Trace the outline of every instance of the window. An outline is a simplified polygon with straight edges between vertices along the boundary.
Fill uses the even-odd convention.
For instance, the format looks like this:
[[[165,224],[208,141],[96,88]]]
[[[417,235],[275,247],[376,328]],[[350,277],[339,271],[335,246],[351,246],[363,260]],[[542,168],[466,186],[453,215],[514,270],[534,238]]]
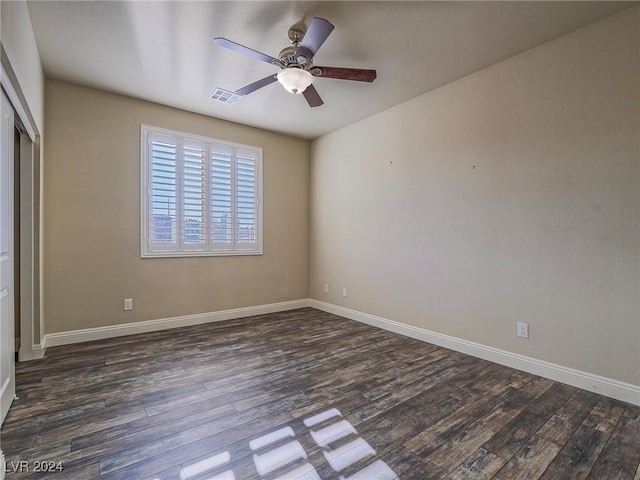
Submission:
[[[246,255],[262,253],[262,223],[261,206],[262,176],[261,149],[183,133],[142,125],[141,157],[142,201],[142,257],[208,256],[215,255]]]

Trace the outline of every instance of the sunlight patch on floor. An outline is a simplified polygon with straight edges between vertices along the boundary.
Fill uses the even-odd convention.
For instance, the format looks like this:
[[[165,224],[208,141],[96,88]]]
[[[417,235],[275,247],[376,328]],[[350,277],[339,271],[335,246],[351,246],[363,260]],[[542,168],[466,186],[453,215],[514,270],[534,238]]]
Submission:
[[[282,427],[250,440],[247,444],[252,453],[253,465],[259,477],[265,480],[323,480],[313,463],[317,463],[320,470],[330,468],[339,474],[340,480],[397,480],[398,476],[384,461],[376,457],[376,451],[364,438],[360,437],[355,427],[343,417],[342,413],[335,407],[302,420],[306,428],[296,439],[295,425]],[[207,480],[237,480],[230,462],[248,460],[245,454],[235,460],[227,450],[192,463],[181,466],[181,480],[190,480],[208,474]],[[305,451],[304,444],[309,445],[309,451]],[[322,455],[328,464],[323,464]],[[313,447],[312,440],[318,448]]]

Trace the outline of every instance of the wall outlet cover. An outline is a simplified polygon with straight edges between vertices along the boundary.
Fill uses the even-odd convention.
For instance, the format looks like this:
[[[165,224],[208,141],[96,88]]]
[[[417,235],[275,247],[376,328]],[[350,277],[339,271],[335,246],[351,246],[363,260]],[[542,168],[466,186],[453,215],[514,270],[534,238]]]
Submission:
[[[517,322],[517,331],[516,333],[518,337],[527,338],[529,338],[529,327],[528,323],[522,322]]]

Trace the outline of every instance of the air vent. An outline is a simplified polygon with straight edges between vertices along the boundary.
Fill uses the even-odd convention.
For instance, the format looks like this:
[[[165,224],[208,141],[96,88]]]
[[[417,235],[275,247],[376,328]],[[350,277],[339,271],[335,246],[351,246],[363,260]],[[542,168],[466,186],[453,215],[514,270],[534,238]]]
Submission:
[[[231,105],[235,104],[242,96],[230,91],[225,90],[218,87],[211,95],[212,99],[226,104]]]

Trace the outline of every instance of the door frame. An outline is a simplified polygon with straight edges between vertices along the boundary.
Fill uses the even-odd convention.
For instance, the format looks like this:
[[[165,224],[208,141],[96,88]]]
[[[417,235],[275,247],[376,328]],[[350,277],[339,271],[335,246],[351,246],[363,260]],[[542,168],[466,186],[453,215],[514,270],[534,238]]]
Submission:
[[[15,259],[14,268],[20,268],[20,334],[19,362],[42,358],[46,352],[41,342],[44,334],[43,319],[42,279],[43,266],[42,243],[43,219],[43,171],[41,157],[40,133],[3,47],[1,48],[0,84],[13,107],[18,120],[17,125],[20,132],[20,222],[20,258]]]

